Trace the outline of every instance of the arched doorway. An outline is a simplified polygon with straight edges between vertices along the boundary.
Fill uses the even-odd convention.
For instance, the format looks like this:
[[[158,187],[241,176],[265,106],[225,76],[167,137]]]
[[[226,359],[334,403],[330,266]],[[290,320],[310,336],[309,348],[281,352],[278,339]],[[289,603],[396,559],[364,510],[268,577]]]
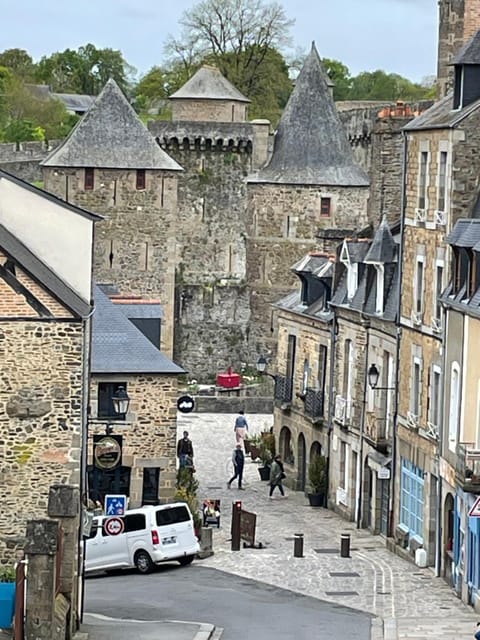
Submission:
[[[282,458],[285,463],[293,465],[295,461],[292,447],[291,442],[291,432],[289,428],[285,426],[283,426],[280,432],[279,437],[279,452]]]
[[[448,493],[445,498],[443,513],[443,530],[444,534],[443,541],[443,557],[444,577],[450,586],[454,586],[453,571],[453,554],[454,532],[454,499],[451,493]]]
[[[322,455],[322,449],[321,445],[318,441],[314,441],[311,446],[310,449],[309,460],[310,462],[312,458],[317,455]]]
[[[301,491],[305,491],[306,485],[306,468],[307,464],[306,457],[306,446],[305,439],[303,433],[301,433],[298,438],[297,453],[298,466],[297,467],[297,490]]]

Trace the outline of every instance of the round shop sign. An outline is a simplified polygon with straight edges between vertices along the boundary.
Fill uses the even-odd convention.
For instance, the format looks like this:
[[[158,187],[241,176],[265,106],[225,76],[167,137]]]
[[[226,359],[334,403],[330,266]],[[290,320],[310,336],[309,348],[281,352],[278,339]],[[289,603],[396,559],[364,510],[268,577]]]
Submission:
[[[178,398],[177,403],[177,407],[180,412],[185,413],[189,413],[194,410],[195,405],[195,401],[193,397],[189,395],[185,395]]]
[[[124,522],[121,518],[115,517],[110,517],[104,521],[103,527],[105,532],[106,533],[111,536],[115,536],[121,534],[124,530]]]
[[[98,468],[107,469],[112,469],[116,467],[121,459],[122,451],[120,443],[114,438],[108,436],[103,438],[102,438],[95,443],[95,450],[94,454],[95,460],[95,464]]]

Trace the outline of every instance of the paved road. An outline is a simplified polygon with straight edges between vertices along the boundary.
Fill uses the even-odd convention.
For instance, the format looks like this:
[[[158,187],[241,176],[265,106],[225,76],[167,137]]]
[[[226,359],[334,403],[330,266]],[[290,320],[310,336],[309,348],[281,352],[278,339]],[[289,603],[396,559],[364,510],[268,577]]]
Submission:
[[[181,568],[173,565],[163,565],[154,574],[142,576],[130,571],[127,575],[91,578],[87,580],[86,608],[88,612],[113,617],[133,618],[146,621],[163,619],[192,620],[213,624],[224,629],[222,640],[309,640],[341,640],[354,637],[359,640],[368,640],[370,636],[370,615],[286,590],[258,581],[244,578],[213,569],[204,568],[199,561],[188,567]],[[134,637],[139,637],[142,628],[136,625]]]
[[[273,586],[286,588],[296,593],[354,608],[377,616],[384,624],[384,635],[376,625],[371,638],[400,639],[471,640],[478,617],[455,596],[451,588],[441,578],[436,578],[430,569],[421,569],[387,551],[381,537],[373,536],[325,509],[312,509],[302,494],[291,492],[286,500],[268,500],[266,483],[260,481],[256,464],[247,459],[245,471],[246,491],[226,489],[228,463],[234,444],[233,431],[234,415],[204,414],[190,414],[179,418],[178,426],[179,434],[185,429],[189,431],[194,445],[196,466],[201,498],[216,498],[221,500],[223,515],[221,530],[214,529],[214,556],[201,562],[203,567],[217,568],[235,575],[259,580]],[[266,550],[244,549],[238,552],[230,552],[229,531],[231,501],[241,498],[246,509],[257,513],[257,540],[266,543]],[[268,415],[247,416],[252,433],[272,426],[272,417]],[[339,558],[339,541],[341,532],[349,532],[352,538],[352,558]],[[305,558],[293,558],[293,535],[297,532],[305,533]]]

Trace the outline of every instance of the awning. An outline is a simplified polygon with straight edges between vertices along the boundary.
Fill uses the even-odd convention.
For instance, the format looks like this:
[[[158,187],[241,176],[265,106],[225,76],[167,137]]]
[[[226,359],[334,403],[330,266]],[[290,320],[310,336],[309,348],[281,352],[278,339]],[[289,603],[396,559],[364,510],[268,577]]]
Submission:
[[[387,466],[392,462],[392,458],[384,455],[377,451],[373,451],[368,454],[367,458],[368,462],[368,466],[372,469],[378,472],[382,468]]]

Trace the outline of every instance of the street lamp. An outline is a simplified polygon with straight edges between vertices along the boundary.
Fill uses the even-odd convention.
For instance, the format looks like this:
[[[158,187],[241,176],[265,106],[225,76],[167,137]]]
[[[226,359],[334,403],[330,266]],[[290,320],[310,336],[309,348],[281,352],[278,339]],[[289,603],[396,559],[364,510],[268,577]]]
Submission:
[[[369,368],[367,374],[369,386],[374,390],[394,390],[396,387],[377,387],[380,375],[379,370],[375,364],[371,364]]]
[[[113,407],[115,414],[127,414],[130,402],[130,399],[126,391],[125,387],[119,386],[116,392],[112,397]]]
[[[277,376],[269,373],[266,370],[268,363],[267,359],[262,355],[261,354],[257,360],[256,365],[257,372],[261,375],[266,375],[270,377],[275,380],[277,379]]]

